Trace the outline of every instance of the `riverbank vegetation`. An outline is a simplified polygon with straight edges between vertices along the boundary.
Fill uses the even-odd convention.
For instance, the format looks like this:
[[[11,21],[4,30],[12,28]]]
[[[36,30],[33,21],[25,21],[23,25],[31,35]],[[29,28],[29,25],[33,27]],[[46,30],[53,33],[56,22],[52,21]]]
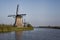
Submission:
[[[60,29],[60,26],[40,26],[36,28],[47,28],[56,29]]]
[[[15,27],[12,25],[8,25],[0,24],[0,32],[6,32],[17,31],[24,31],[29,30],[33,30],[33,27],[30,25],[27,26],[29,27]]]

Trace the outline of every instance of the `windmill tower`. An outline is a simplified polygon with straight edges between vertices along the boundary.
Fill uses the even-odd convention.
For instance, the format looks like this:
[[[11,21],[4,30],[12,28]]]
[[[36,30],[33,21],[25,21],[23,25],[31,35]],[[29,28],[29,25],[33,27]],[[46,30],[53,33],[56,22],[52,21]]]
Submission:
[[[23,27],[23,21],[22,17],[26,15],[27,14],[18,14],[18,12],[19,4],[18,6],[17,4],[16,15],[8,15],[8,17],[15,17],[15,21],[14,26],[21,27]]]

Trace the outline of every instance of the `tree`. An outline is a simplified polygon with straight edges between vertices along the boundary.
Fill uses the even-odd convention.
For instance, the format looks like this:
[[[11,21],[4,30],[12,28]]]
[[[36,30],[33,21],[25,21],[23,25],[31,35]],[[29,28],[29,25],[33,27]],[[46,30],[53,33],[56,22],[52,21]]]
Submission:
[[[31,24],[27,24],[27,27],[32,27],[32,25]]]

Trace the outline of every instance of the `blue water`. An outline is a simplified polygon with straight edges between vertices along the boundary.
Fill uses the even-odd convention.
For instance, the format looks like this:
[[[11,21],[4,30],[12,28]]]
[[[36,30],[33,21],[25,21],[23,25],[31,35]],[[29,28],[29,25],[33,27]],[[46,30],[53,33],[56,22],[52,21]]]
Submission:
[[[60,29],[54,29],[42,28],[35,28],[34,30],[28,31],[24,31],[14,32],[4,33],[0,33],[0,40],[60,40]]]

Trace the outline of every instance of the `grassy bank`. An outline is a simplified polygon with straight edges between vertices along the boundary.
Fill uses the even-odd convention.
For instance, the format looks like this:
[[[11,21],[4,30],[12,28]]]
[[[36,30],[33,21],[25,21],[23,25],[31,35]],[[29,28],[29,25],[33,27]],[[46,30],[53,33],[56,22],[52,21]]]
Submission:
[[[14,27],[11,25],[0,25],[0,32],[6,32],[17,31],[24,31],[29,30],[33,30],[33,27]]]
[[[24,31],[29,30],[33,30],[33,28],[31,27],[24,27],[20,28],[16,27],[0,27],[0,32],[6,32],[17,31]]]

